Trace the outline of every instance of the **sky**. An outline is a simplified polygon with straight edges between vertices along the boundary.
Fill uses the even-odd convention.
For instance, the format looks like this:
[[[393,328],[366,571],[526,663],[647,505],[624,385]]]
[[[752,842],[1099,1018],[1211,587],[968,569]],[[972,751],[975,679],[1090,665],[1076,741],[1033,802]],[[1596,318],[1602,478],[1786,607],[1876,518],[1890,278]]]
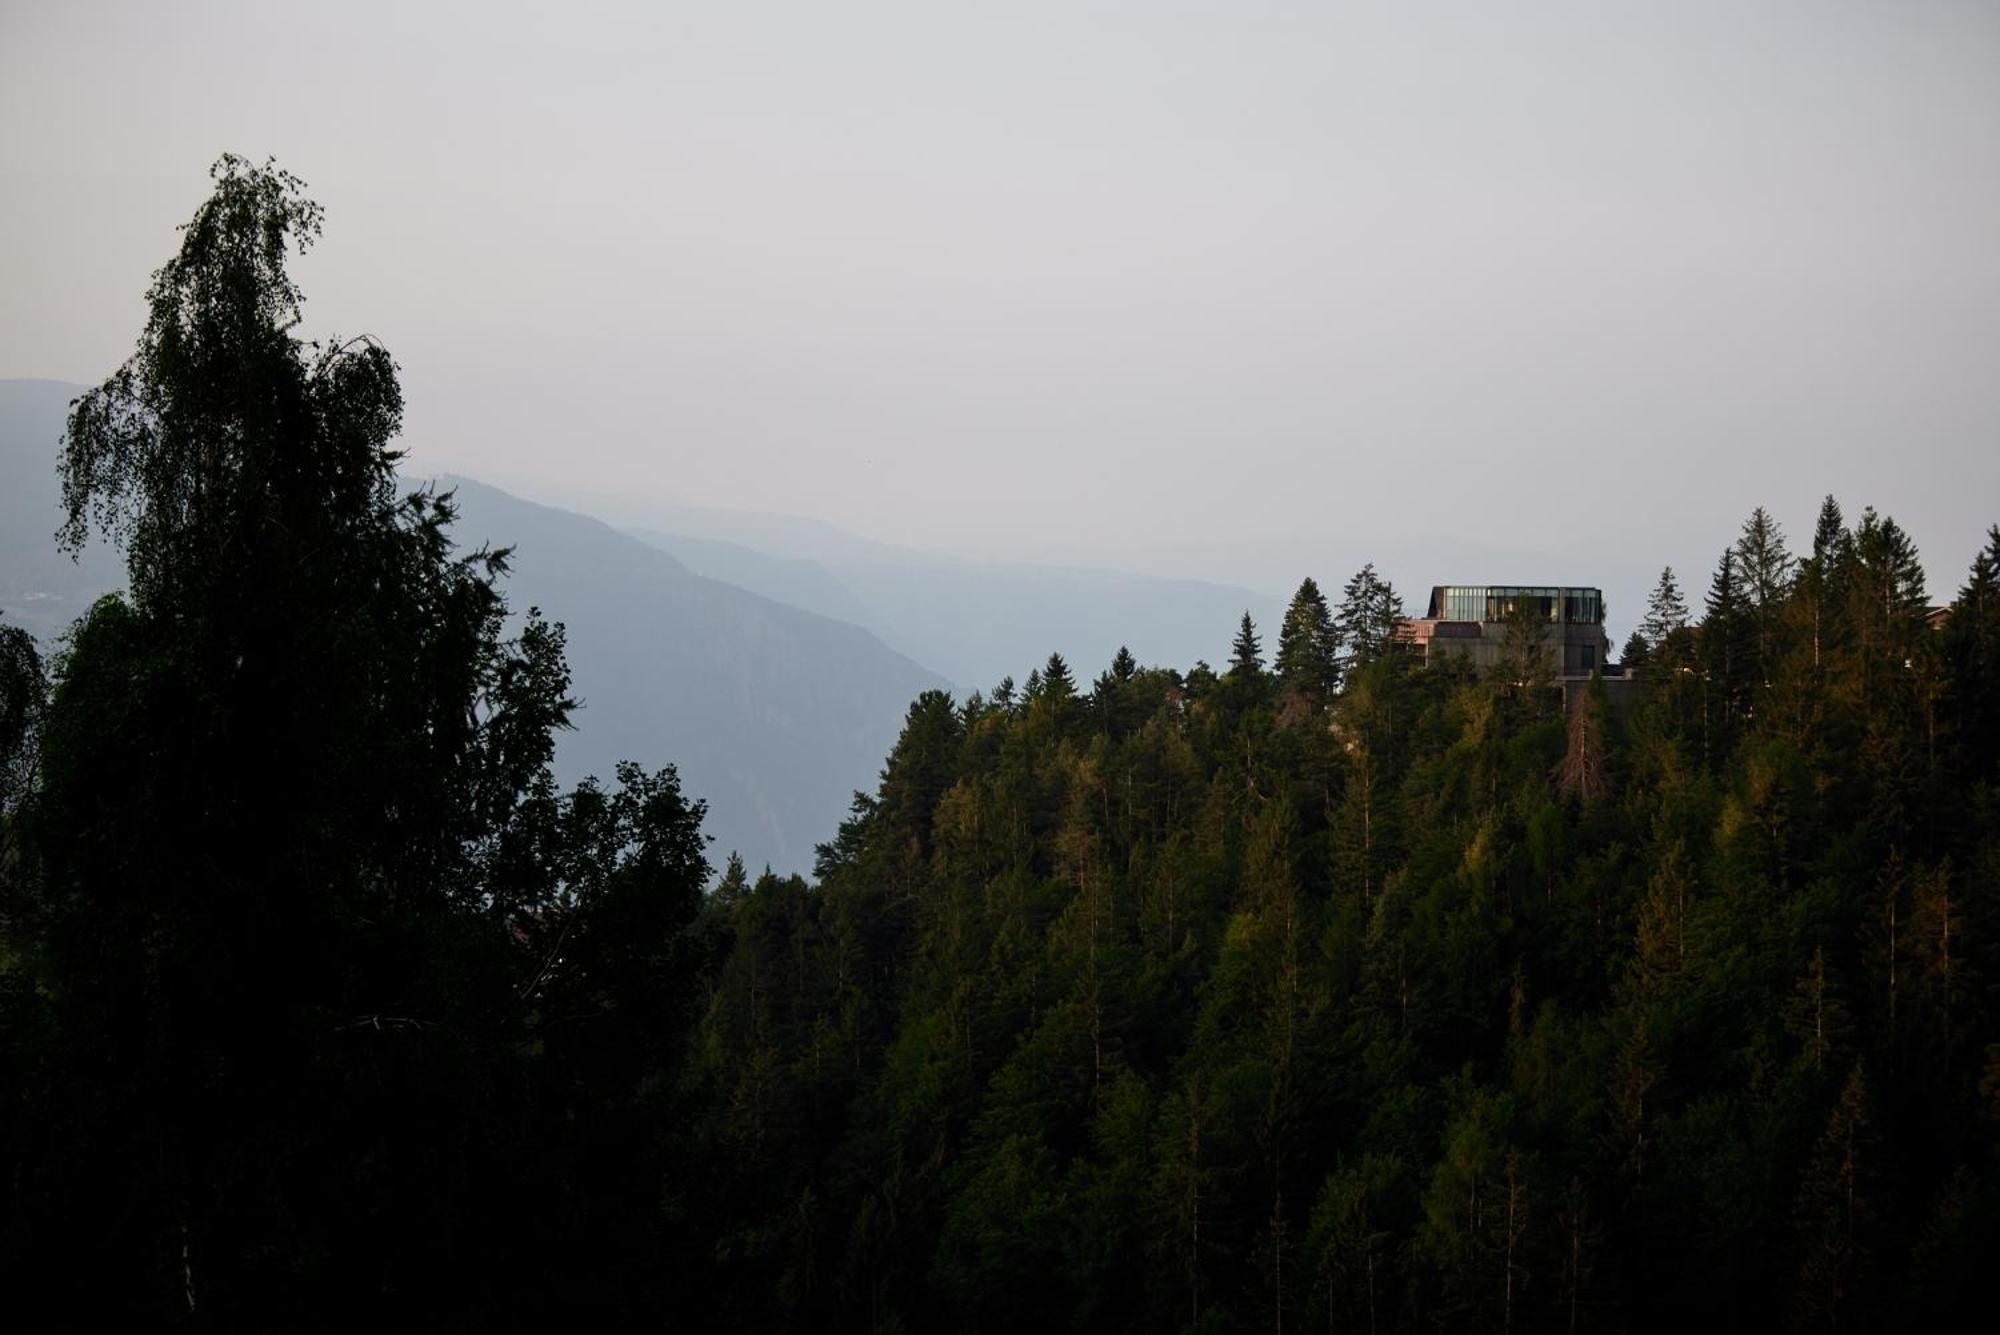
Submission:
[[[324,241],[300,264],[310,333],[375,334],[402,364],[413,469],[462,472],[635,523],[659,502],[812,515],[878,540],[989,557],[1097,565],[1287,589],[1308,572],[1331,584],[1374,559],[1412,595],[1434,582],[1602,583],[1622,621],[1663,563],[1697,591],[1751,506],[1765,504],[1802,543],[1824,493],[1894,514],[1916,537],[1943,597],[2000,515],[2000,5],[1985,2],[1588,4],[916,3],[219,4],[0,3],[0,375],[96,381],[120,363],[143,321],[143,292],[224,151],[279,159],[327,209]]]

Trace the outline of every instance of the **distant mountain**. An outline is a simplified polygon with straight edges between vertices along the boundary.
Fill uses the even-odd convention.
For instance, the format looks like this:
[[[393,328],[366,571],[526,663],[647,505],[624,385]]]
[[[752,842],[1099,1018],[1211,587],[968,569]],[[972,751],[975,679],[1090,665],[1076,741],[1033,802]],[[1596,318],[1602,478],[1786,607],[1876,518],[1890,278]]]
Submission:
[[[515,549],[507,594],[516,612],[534,606],[566,626],[575,694],[584,705],[558,747],[557,769],[567,782],[588,773],[607,775],[618,759],[677,764],[690,792],[707,800],[717,856],[737,849],[754,865],[810,872],[814,844],[831,836],[856,790],[869,788],[914,696],[944,681],[862,629],[696,574],[670,555],[588,517],[528,502],[468,479],[450,478],[462,509],[456,532],[462,545],[490,542]]]
[[[1277,597],[1234,586],[1100,570],[971,561],[868,541],[816,519],[662,506],[649,523],[628,530],[705,573],[741,583],[798,606],[855,621],[878,634],[887,644],[943,673],[961,690],[990,687],[1009,674],[1018,680],[1059,650],[1085,683],[1106,667],[1122,644],[1144,663],[1186,665],[1202,658],[1218,664],[1226,657],[1241,614],[1248,610],[1273,642],[1283,603]]]
[[[874,619],[873,610],[820,563],[811,559],[774,556],[736,542],[635,528],[630,534],[672,555],[697,574],[739,586],[773,600],[840,620],[866,625]]]
[[[755,868],[768,861],[778,871],[810,871],[815,843],[831,836],[856,789],[870,789],[913,697],[944,682],[863,629],[696,573],[667,553],[584,516],[536,505],[473,481],[451,478],[462,506],[456,536],[462,547],[485,542],[516,549],[506,593],[516,612],[535,606],[566,627],[574,693],[584,704],[559,744],[556,769],[566,784],[592,772],[606,777],[619,759],[678,766],[690,794],[708,800],[715,855],[738,849]],[[34,633],[46,650],[94,598],[125,584],[122,556],[99,543],[75,563],[58,551],[53,535],[61,521],[58,448],[68,402],[85,388],[59,381],[0,381],[0,615]],[[725,555],[776,592],[832,606],[839,594],[784,562],[694,544],[712,567]]]

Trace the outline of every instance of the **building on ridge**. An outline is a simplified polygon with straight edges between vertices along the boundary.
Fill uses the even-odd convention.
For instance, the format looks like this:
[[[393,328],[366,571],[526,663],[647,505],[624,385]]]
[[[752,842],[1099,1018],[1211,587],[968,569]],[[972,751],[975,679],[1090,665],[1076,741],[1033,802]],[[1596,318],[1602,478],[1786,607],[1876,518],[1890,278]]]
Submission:
[[[1440,585],[1432,588],[1426,616],[1399,620],[1395,640],[1427,661],[1446,655],[1465,657],[1482,672],[1502,664],[1506,652],[1510,620],[1525,612],[1542,624],[1551,681],[1565,682],[1585,681],[1594,673],[1616,673],[1609,661],[1610,647],[1604,628],[1604,605],[1600,589],[1585,587],[1490,585]]]

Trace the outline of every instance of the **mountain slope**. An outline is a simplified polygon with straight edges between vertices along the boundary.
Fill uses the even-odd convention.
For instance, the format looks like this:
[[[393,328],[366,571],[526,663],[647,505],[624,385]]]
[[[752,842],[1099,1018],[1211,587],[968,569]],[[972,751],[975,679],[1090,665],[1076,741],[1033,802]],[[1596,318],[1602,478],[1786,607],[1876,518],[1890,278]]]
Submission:
[[[810,870],[815,842],[829,836],[846,813],[853,790],[870,788],[912,697],[943,682],[861,629],[696,574],[667,554],[583,516],[534,505],[472,481],[456,480],[463,513],[455,534],[463,547],[485,542],[516,548],[506,595],[517,612],[535,606],[566,626],[574,690],[584,705],[558,746],[557,773],[567,783],[592,772],[606,777],[619,759],[678,766],[691,794],[708,800],[717,857],[737,849],[755,866],[767,861],[780,871]],[[126,582],[120,554],[99,543],[74,562],[57,549],[53,535],[61,520],[57,446],[68,402],[85,387],[58,381],[0,380],[0,615],[35,634],[46,651],[92,600]]]
[[[461,504],[458,540],[514,547],[508,597],[517,612],[535,606],[566,626],[575,695],[584,703],[558,749],[557,772],[567,782],[592,772],[605,776],[618,759],[677,764],[690,792],[708,800],[717,855],[732,849],[783,870],[810,870],[814,843],[832,833],[856,789],[868,787],[914,696],[943,682],[859,627],[790,607],[726,583],[698,576],[667,554],[582,515],[539,506],[467,479],[448,479]]]
[[[1144,663],[1222,662],[1245,610],[1274,636],[1282,600],[1242,587],[1105,570],[973,561],[868,541],[820,521],[777,515],[663,506],[634,534],[697,565],[730,548],[760,557],[768,568],[795,571],[778,596],[805,608],[857,621],[895,648],[940,671],[962,690],[990,687],[1009,674],[1020,680],[1053,650],[1062,653],[1085,682],[1107,665],[1123,644]],[[717,576],[751,582],[745,564],[712,567]]]
[[[741,587],[778,602],[858,625],[870,625],[874,611],[818,561],[805,558],[773,556],[742,543],[653,530],[632,529],[631,535],[668,553],[697,574]]]

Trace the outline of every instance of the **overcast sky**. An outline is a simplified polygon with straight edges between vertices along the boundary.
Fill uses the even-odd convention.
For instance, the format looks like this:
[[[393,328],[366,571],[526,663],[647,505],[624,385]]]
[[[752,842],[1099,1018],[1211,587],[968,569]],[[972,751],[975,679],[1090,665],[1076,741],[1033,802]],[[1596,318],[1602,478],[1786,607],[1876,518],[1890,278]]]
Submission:
[[[1669,560],[1697,587],[1752,504],[1767,503],[1802,541],[1823,492],[1895,513],[1951,588],[2000,508],[2000,3],[1631,4],[1039,3],[380,4],[0,3],[0,375],[98,380],[130,350],[148,274],[169,253],[219,151],[278,157],[328,209],[326,239],[303,266],[312,331],[377,334],[403,365],[414,463],[636,512],[649,500],[809,514],[889,542],[1236,579],[1279,591],[1308,571],[1334,582],[1372,556],[1405,582],[1575,579],[1622,589]]]

